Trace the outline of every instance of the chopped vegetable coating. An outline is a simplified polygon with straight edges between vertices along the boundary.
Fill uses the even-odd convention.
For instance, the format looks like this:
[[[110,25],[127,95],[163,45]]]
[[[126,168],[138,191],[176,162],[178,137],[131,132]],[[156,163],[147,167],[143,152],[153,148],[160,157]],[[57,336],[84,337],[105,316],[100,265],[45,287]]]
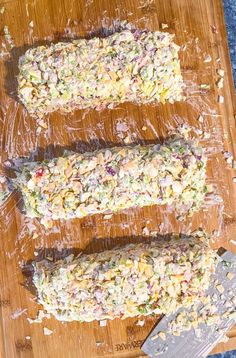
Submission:
[[[66,157],[61,157],[40,163],[34,162],[24,164],[15,181],[16,187],[22,191],[27,216],[41,218],[42,223],[53,220],[79,218],[92,214],[115,212],[133,207],[141,207],[151,205],[173,204],[179,212],[191,215],[194,211],[198,210],[203,202],[207,189],[205,184],[206,174],[206,158],[203,153],[203,149],[193,141],[178,137],[174,137],[161,144],[126,146],[99,150],[82,154],[73,154]]]
[[[19,59],[18,94],[20,99],[30,114],[36,117],[41,117],[50,112],[60,109],[69,112],[75,108],[90,108],[101,109],[128,101],[140,104],[154,102],[172,102],[182,100],[183,81],[180,69],[180,62],[178,56],[179,47],[173,41],[173,35],[165,32],[151,32],[143,30],[131,30],[127,29],[104,38],[81,39],[66,43],[62,42],[48,46],[41,46],[27,50],[25,54]]]
[[[208,246],[206,238],[203,233],[201,238],[193,235],[188,238],[169,239],[164,240],[158,239],[149,243],[133,244],[96,254],[84,255],[74,258],[72,254],[66,258],[55,263],[45,260],[34,264],[35,268],[33,281],[37,289],[39,303],[43,305],[44,309],[61,321],[87,321],[132,317],[153,314],[169,314],[175,312],[180,306],[189,307],[194,303],[202,300],[210,284],[211,276],[215,271],[218,260],[217,254]]]

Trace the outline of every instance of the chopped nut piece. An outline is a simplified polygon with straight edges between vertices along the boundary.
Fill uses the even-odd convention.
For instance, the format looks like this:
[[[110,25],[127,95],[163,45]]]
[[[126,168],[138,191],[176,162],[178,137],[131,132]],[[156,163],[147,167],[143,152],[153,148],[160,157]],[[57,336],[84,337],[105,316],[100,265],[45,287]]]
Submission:
[[[145,127],[144,125],[142,128],[143,131],[146,131],[147,129],[146,125]]]
[[[234,274],[232,272],[228,272],[226,276],[229,280],[232,280],[234,278]]]
[[[165,341],[166,339],[166,333],[162,332],[159,332],[158,334],[161,339]]]
[[[150,338],[152,341],[157,339],[158,337],[159,339],[159,334],[160,333],[156,334]]]
[[[198,121],[201,123],[205,122],[204,121],[204,119],[202,115],[201,114],[198,118]]]
[[[225,292],[224,291],[224,287],[220,284],[219,283],[216,287],[217,291],[221,293]]]

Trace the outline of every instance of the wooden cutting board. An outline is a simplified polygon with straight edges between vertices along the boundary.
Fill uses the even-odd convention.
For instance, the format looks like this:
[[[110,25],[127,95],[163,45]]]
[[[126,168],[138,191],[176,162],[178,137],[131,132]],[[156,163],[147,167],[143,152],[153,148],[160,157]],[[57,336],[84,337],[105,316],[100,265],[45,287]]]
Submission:
[[[226,246],[230,251],[236,248],[230,240],[236,238],[236,185],[232,180],[236,172],[228,168],[223,153],[228,150],[236,156],[236,136],[233,103],[234,92],[221,1],[217,0],[86,0],[0,0],[0,41],[0,115],[1,171],[4,172],[4,161],[22,156],[31,156],[37,159],[61,154],[64,149],[91,150],[122,143],[128,135],[132,142],[142,143],[152,140],[158,141],[185,122],[192,128],[192,136],[200,138],[200,142],[207,150],[209,157],[207,174],[209,183],[213,183],[215,195],[209,197],[206,204],[200,212],[183,222],[178,222],[172,212],[164,207],[156,207],[128,210],[104,220],[103,215],[92,216],[82,220],[56,222],[52,231],[46,231],[37,221],[25,218],[20,209],[20,196],[15,192],[1,208],[0,275],[1,284],[0,297],[0,357],[86,358],[99,357],[138,357],[142,355],[140,345],[157,321],[158,317],[146,317],[144,327],[137,326],[137,319],[115,320],[102,327],[97,323],[58,323],[53,318],[39,323],[29,324],[27,317],[35,318],[38,308],[33,295],[25,286],[25,277],[22,272],[25,263],[35,258],[34,252],[42,249],[55,257],[67,252],[84,249],[89,252],[111,247],[127,242],[135,241],[135,237],[142,235],[144,227],[164,234],[172,232],[189,232],[201,226],[210,233],[215,233],[214,247]],[[70,115],[55,113],[46,118],[48,129],[40,132],[36,123],[16,101],[17,58],[29,47],[64,38],[89,37],[102,34],[101,29],[107,29],[119,20],[126,20],[140,28],[159,31],[165,23],[169,26],[164,30],[176,34],[176,41],[181,47],[181,65],[186,85],[187,101],[173,104],[137,106],[130,104],[121,105],[114,110],[96,111],[76,111]],[[10,48],[3,33],[6,24],[15,45],[9,57],[6,53]],[[219,77],[215,71],[220,68],[225,69],[224,88],[219,90],[215,84]],[[236,348],[235,329],[227,344],[219,346],[221,350]],[[44,326],[54,332],[49,336],[45,336],[43,330]],[[218,104],[218,95],[224,96],[224,103]],[[209,55],[213,58],[211,62],[204,62]],[[201,114],[204,122],[197,120]]]

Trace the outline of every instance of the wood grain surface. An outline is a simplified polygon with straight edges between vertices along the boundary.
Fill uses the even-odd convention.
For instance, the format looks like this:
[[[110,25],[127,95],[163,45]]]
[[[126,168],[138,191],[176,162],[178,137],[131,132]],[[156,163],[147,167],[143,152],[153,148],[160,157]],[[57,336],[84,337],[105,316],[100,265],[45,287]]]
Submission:
[[[236,133],[233,106],[234,93],[221,0],[86,0],[0,0],[0,8],[5,7],[0,16],[0,114],[1,172],[5,173],[4,162],[24,156],[40,159],[62,154],[64,149],[73,149],[77,151],[91,150],[123,143],[128,135],[132,142],[142,143],[160,140],[185,123],[192,128],[192,137],[198,137],[208,154],[207,182],[213,184],[215,194],[208,197],[207,202],[200,212],[182,222],[178,222],[171,210],[164,207],[151,207],[128,210],[106,219],[101,214],[83,219],[57,222],[51,231],[47,231],[35,220],[25,218],[21,211],[21,201],[18,193],[14,193],[1,208],[0,273],[0,356],[9,358],[22,357],[47,358],[138,357],[143,355],[139,347],[159,317],[146,317],[144,327],[137,326],[137,319],[115,320],[102,327],[97,323],[60,323],[51,318],[39,323],[30,324],[26,317],[35,318],[39,307],[36,303],[30,284],[30,261],[36,258],[35,252],[55,258],[74,250],[96,251],[133,241],[142,234],[144,227],[164,234],[172,232],[188,233],[200,226],[215,236],[213,244],[216,248],[222,246],[235,251],[236,246],[229,241],[236,238],[236,185],[232,180],[236,172],[227,167],[223,152],[230,151],[236,159]],[[162,24],[167,24],[168,28],[164,30],[176,34],[176,41],[181,47],[181,65],[186,86],[187,101],[173,104],[136,106],[132,104],[124,104],[113,110],[97,111],[76,111],[69,115],[54,113],[46,118],[48,129],[40,130],[34,119],[30,118],[16,98],[16,81],[18,57],[29,47],[52,41],[105,34],[108,27],[112,27],[119,20],[126,20],[137,27],[152,30],[162,29]],[[218,345],[217,350],[236,348],[236,335],[233,329],[228,343]],[[219,77],[215,71],[221,67],[225,70],[224,89],[217,89],[216,82]],[[4,34],[4,25],[8,26],[15,47],[11,50]],[[44,336],[43,327],[53,330],[51,336]],[[224,103],[218,104],[218,95],[224,96]],[[207,55],[211,56],[212,62],[203,62]],[[203,123],[198,121],[199,114],[204,118]],[[17,311],[22,313],[17,319]],[[210,87],[204,89],[206,83]],[[146,131],[141,129],[146,126]]]

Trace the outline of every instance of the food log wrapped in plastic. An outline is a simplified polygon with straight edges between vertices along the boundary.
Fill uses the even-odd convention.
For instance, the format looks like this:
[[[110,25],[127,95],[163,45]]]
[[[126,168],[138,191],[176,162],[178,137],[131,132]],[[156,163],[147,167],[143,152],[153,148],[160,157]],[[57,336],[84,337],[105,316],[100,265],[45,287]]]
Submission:
[[[173,204],[180,213],[192,213],[200,208],[207,190],[205,183],[206,175],[206,159],[203,154],[203,150],[194,142],[183,138],[175,137],[167,141],[163,144],[141,145],[103,149],[82,154],[73,154],[66,157],[61,157],[40,163],[36,162],[28,163],[23,166],[15,181],[16,187],[22,191],[27,216],[41,218],[42,223],[46,224],[52,220],[61,219],[81,218],[91,214],[115,212],[137,206]]]
[[[62,321],[84,321],[89,322],[95,320],[122,318],[153,314],[169,314],[175,312],[181,305],[188,307],[201,300],[209,286],[212,274],[215,270],[218,260],[216,253],[208,246],[206,238],[203,233],[200,239],[193,235],[192,237],[167,240],[156,239],[150,243],[132,244],[122,248],[118,248],[96,254],[84,255],[74,258],[72,255],[55,263],[46,260],[36,263],[33,280],[38,294],[38,302],[42,304],[46,311]]]
[[[173,41],[173,35],[162,32],[151,32],[143,30],[131,30],[127,29],[105,38],[82,39],[66,43],[59,43],[48,46],[41,46],[27,50],[25,54],[19,60],[18,92],[19,98],[31,115],[41,117],[47,113],[60,109],[64,111],[70,111],[75,108],[94,108],[99,109],[125,102],[144,103],[168,101],[172,103],[182,99],[183,80],[181,74],[178,54],[179,48]]]

